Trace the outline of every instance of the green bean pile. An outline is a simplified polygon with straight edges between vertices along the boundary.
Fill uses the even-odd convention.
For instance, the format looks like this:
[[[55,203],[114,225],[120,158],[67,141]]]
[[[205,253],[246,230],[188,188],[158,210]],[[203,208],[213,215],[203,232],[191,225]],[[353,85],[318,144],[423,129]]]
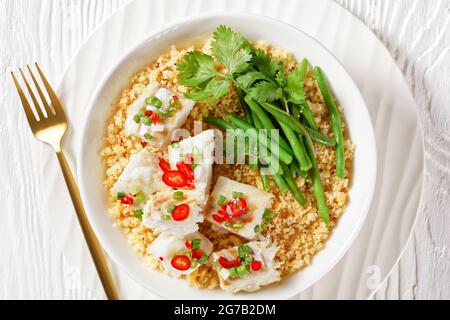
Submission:
[[[230,83],[236,87],[240,103],[244,111],[244,118],[228,113],[225,119],[209,116],[203,119],[208,123],[222,129],[238,131],[257,141],[259,146],[267,149],[271,157],[257,153],[257,169],[261,172],[275,160],[279,163],[278,170],[271,176],[281,193],[291,192],[296,201],[303,206],[307,203],[299,188],[295,179],[300,176],[313,185],[313,192],[321,218],[327,224],[331,221],[316,156],[314,143],[336,149],[336,177],[343,179],[345,175],[345,158],[342,126],[339,112],[324,75],[320,67],[314,67],[314,76],[328,111],[331,126],[333,130],[333,138],[328,137],[319,132],[313,113],[308,104],[304,86],[304,80],[310,66],[306,58],[293,70],[287,73],[284,61],[275,61],[263,50],[254,48],[242,35],[225,26],[220,26],[214,34],[211,46],[213,57],[197,51],[189,52],[177,66],[180,84],[189,86],[187,97],[205,103],[214,103],[229,91]],[[277,146],[271,139],[262,139],[257,131],[262,129],[266,129],[270,138],[270,130],[279,130],[280,133]],[[260,173],[263,187],[266,191],[270,190],[269,176]],[[222,64],[226,69],[224,73],[217,71],[216,64]],[[250,153],[249,147],[245,150]]]

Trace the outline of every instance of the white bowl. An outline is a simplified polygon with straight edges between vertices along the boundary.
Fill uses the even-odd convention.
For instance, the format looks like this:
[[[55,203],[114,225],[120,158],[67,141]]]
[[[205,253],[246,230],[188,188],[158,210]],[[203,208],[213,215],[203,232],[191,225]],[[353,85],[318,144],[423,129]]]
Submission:
[[[265,17],[247,14],[219,14],[190,19],[164,28],[150,35],[138,45],[127,52],[116,64],[99,84],[92,98],[84,121],[77,159],[78,177],[81,194],[91,224],[105,250],[132,278],[154,293],[164,298],[173,299],[287,299],[303,291],[324,276],[342,257],[348,249],[360,230],[369,209],[375,185],[376,169],[376,147],[372,124],[364,101],[356,85],[336,58],[317,41],[305,33],[287,24]],[[325,248],[318,253],[307,268],[285,279],[281,283],[266,287],[255,293],[229,294],[220,290],[197,289],[189,286],[185,280],[172,278],[145,266],[142,258],[130,247],[122,230],[113,227],[111,218],[108,213],[107,195],[102,185],[104,174],[100,153],[103,143],[107,120],[111,113],[110,105],[118,98],[122,90],[127,86],[132,75],[146,67],[173,44],[182,47],[201,42],[221,24],[228,25],[253,41],[262,40],[293,53],[298,60],[307,57],[312,64],[321,66],[328,78],[339,101],[343,108],[352,141],[356,145],[350,201],[343,215],[326,244]]]

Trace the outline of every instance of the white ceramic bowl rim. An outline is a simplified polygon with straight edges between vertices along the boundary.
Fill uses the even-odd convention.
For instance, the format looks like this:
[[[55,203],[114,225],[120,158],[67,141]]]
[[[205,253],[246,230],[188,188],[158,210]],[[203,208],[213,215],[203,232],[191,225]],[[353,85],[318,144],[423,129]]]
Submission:
[[[327,272],[331,270],[347,251],[359,232],[366,218],[371,202],[375,186],[376,174],[376,145],[373,127],[364,101],[357,87],[337,58],[316,39],[295,27],[275,19],[260,15],[241,13],[225,13],[223,14],[209,14],[186,19],[163,27],[152,33],[125,53],[111,69],[98,85],[90,101],[82,126],[81,135],[78,140],[77,157],[78,179],[81,193],[89,220],[102,245],[115,262],[136,281],[161,297],[181,299],[186,297],[186,293],[193,294],[187,297],[194,299],[196,291],[204,299],[229,298],[250,299],[287,299],[299,293],[321,279]],[[137,275],[142,268],[125,259],[122,251],[108,235],[109,230],[105,229],[100,220],[108,219],[112,231],[112,219],[106,212],[101,212],[101,217],[97,211],[93,201],[87,201],[91,187],[89,181],[90,177],[85,173],[90,164],[87,158],[89,141],[88,130],[92,121],[92,114],[108,83],[119,67],[150,42],[178,31],[182,27],[188,27],[193,24],[205,23],[212,20],[217,20],[216,25],[223,24],[222,20],[238,22],[252,22],[258,26],[269,25],[287,32],[295,33],[314,44],[323,51],[322,59],[328,59],[345,83],[346,88],[352,92],[352,96],[356,105],[363,109],[358,116],[359,127],[364,133],[364,148],[359,144],[355,142],[356,138],[352,133],[355,127],[350,124],[349,129],[352,140],[356,146],[354,166],[360,162],[358,157],[365,156],[364,172],[359,174],[364,174],[364,185],[357,185],[364,188],[364,192],[356,192],[354,185],[350,191],[350,202],[341,220],[346,220],[350,206],[357,202],[359,213],[357,220],[352,222],[344,239],[335,252],[330,253],[326,263],[317,263],[318,257],[324,255],[338,230],[344,223],[340,221],[328,240],[324,249],[317,253],[310,266],[288,278],[280,284],[274,285],[252,294],[229,295],[221,291],[199,290],[191,287],[167,291],[173,281],[183,281],[178,279],[172,279],[147,267],[143,270],[149,273],[148,277],[141,274]],[[349,107],[340,101],[343,105],[345,117],[348,123],[349,116],[346,111]],[[342,91],[336,90],[336,96],[341,100]],[[325,71],[335,89],[335,83],[330,78],[330,74]],[[106,123],[105,117],[102,128],[103,136]],[[136,255],[130,247],[126,244],[130,253]],[[274,44],[270,39],[265,39],[268,43]],[[359,194],[361,198],[354,197],[354,193]],[[157,277],[162,279],[151,277],[152,272]],[[365,149],[360,154],[358,148]],[[295,278],[299,283],[292,283]],[[354,171],[353,180],[357,177]],[[306,277],[301,276],[312,272]],[[318,269],[316,273],[310,271]],[[162,48],[157,48],[158,53]]]

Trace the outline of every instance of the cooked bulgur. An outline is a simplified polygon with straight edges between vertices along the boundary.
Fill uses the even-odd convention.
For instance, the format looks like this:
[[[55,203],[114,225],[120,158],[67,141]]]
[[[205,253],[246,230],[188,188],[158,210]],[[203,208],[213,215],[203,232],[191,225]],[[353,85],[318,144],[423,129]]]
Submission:
[[[313,257],[325,244],[338,219],[343,213],[347,203],[354,148],[344,127],[345,143],[345,157],[346,163],[345,180],[338,179],[335,175],[335,149],[316,144],[317,159],[331,217],[331,223],[327,226],[320,218],[313,194],[312,186],[299,176],[297,180],[299,187],[306,197],[306,206],[301,208],[290,193],[282,194],[278,192],[272,181],[272,192],[275,196],[272,209],[277,214],[262,235],[270,235],[272,240],[279,248],[276,259],[280,266],[279,270],[282,277],[295,273],[310,263]],[[124,90],[118,102],[112,105],[112,116],[109,120],[105,138],[105,146],[101,153],[105,169],[104,188],[109,192],[126,165],[131,154],[139,151],[146,146],[139,138],[126,135],[124,125],[127,115],[127,108],[150,82],[157,81],[161,86],[181,92],[186,92],[186,88],[178,84],[176,66],[186,53],[195,48],[181,49],[172,46],[168,52],[160,56],[158,60],[132,78],[129,88]],[[115,224],[124,230],[132,247],[141,255],[146,257],[149,265],[162,271],[159,261],[149,256],[146,249],[158,234],[143,226],[141,219],[133,217],[133,210],[128,206],[122,205],[116,201],[112,201],[110,212]],[[238,103],[237,92],[233,89],[218,102],[212,105],[196,104],[184,126],[192,134],[194,121],[210,115],[221,117],[230,112],[242,115],[243,111]],[[307,71],[305,87],[310,105],[315,114],[316,123],[323,134],[331,136],[332,132],[328,117],[328,113],[311,71]],[[262,184],[257,172],[251,170],[245,165],[213,165],[213,184],[220,174],[237,181],[262,188]],[[210,223],[206,221],[200,225],[200,231],[212,241],[216,250],[236,246],[246,241],[236,235],[212,231]],[[187,280],[193,286],[212,289],[219,286],[219,278],[208,262],[188,276]],[[285,59],[287,69],[292,70],[298,64],[292,55],[261,42],[256,45],[278,60]],[[163,151],[147,145],[161,157],[166,157]],[[208,41],[201,50],[209,52]],[[203,129],[209,128],[205,123]]]

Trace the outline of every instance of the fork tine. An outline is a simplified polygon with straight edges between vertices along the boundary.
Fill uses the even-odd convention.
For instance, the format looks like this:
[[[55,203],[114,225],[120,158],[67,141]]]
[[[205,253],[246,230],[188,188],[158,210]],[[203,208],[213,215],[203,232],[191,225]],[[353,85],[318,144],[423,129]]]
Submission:
[[[37,100],[21,68],[19,68],[19,71],[28,90],[30,96],[32,100],[39,118],[39,120],[43,120],[45,117]]]
[[[40,97],[46,111],[48,117],[53,114],[54,114],[54,112],[50,107],[45,96],[42,91],[37,80],[28,64],[27,67],[27,68],[32,79],[35,85],[35,87]]]
[[[61,104],[60,103],[59,99],[49,83],[45,77],[38,64],[36,62],[35,65],[38,71],[46,89],[51,101],[56,115],[61,115],[65,116],[65,114]]]
[[[19,83],[13,72],[11,72],[11,74],[20,98],[28,121],[30,126],[33,127],[33,126],[38,120],[33,113],[31,108],[26,98],[24,93],[21,88]]]

